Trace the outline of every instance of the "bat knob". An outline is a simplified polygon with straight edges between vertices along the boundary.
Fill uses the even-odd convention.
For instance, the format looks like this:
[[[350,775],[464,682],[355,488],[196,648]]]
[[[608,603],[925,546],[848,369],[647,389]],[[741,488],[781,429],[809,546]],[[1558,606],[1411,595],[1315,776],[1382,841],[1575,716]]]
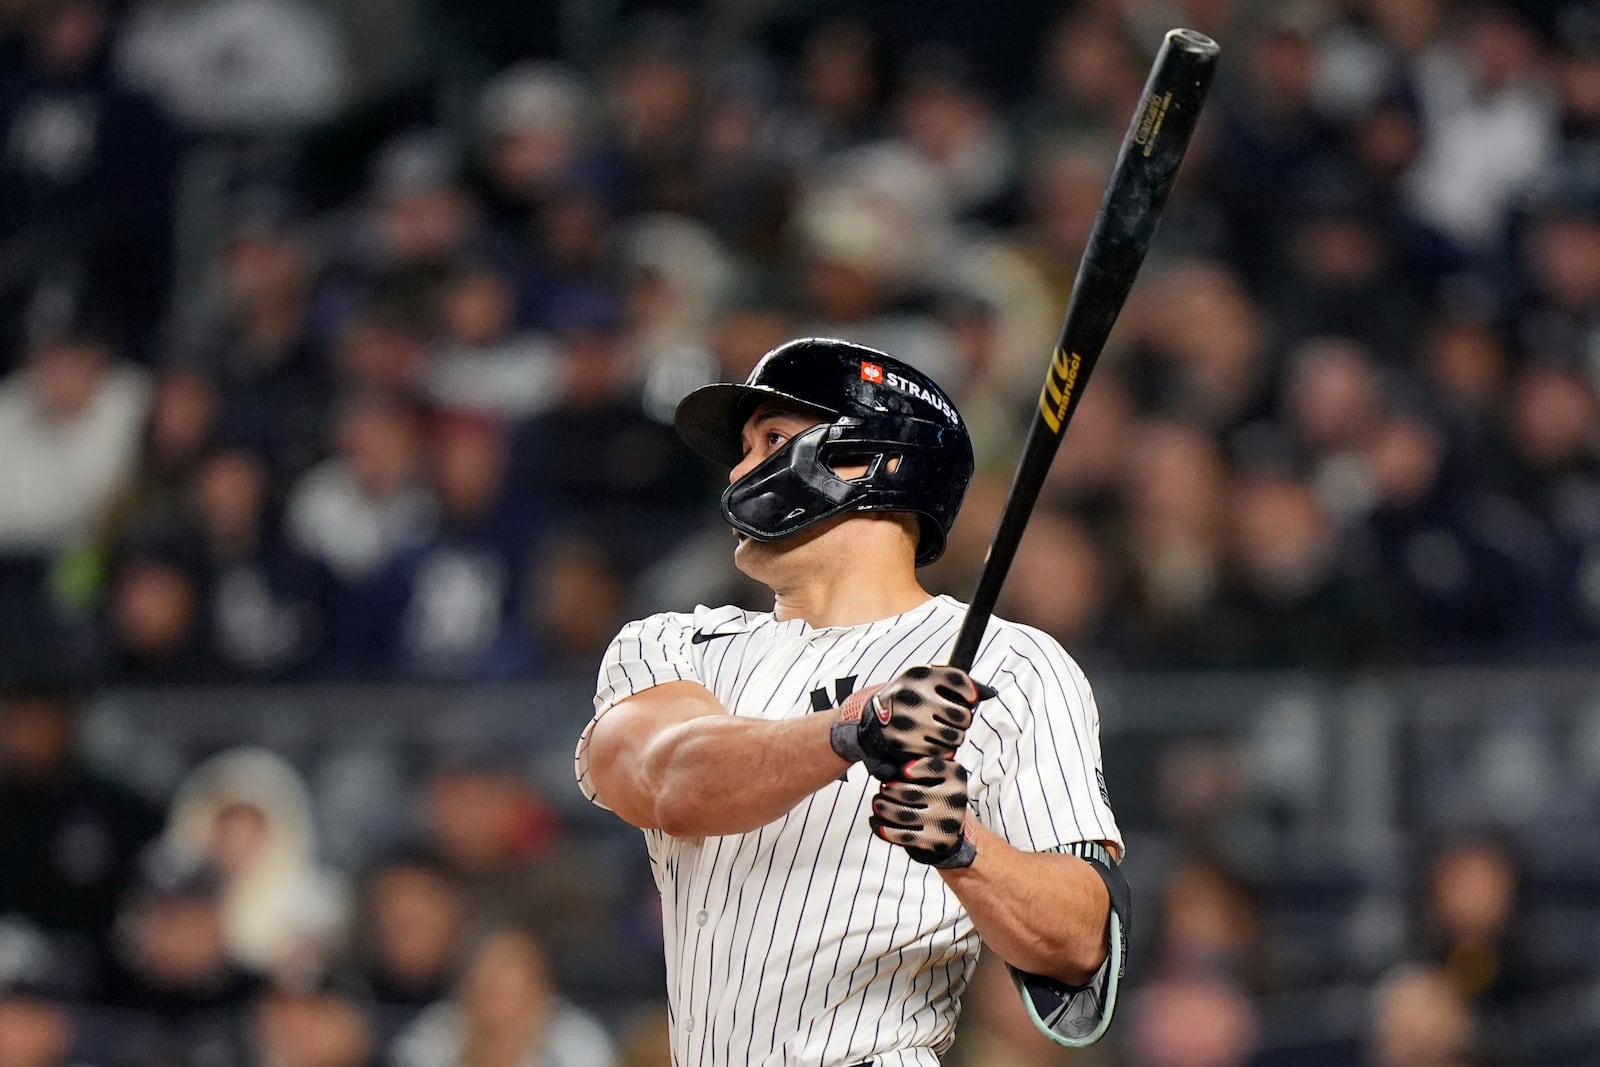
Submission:
[[[1220,46],[1210,37],[1193,29],[1177,28],[1166,33],[1166,40],[1173,46],[1198,56],[1214,57],[1220,54]]]

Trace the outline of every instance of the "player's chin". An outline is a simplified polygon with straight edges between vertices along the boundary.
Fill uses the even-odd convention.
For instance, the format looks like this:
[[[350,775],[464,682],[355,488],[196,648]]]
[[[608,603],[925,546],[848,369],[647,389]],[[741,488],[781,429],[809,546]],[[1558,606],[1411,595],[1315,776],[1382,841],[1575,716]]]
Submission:
[[[777,565],[787,550],[786,540],[770,541],[757,538],[738,530],[732,530],[735,543],[732,560],[738,570],[759,582],[773,577],[772,568]]]

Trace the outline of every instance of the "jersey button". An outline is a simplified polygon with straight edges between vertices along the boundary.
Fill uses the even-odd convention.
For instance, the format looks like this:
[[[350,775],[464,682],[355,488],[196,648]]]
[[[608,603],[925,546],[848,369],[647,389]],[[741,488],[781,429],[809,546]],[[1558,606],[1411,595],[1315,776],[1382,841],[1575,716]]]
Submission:
[[[686,1032],[693,1032],[695,1025],[694,1017],[691,1015],[685,1017],[684,1024],[684,1028]]]
[[[706,910],[700,910],[696,916],[696,925],[703,928],[707,923],[710,916]]]

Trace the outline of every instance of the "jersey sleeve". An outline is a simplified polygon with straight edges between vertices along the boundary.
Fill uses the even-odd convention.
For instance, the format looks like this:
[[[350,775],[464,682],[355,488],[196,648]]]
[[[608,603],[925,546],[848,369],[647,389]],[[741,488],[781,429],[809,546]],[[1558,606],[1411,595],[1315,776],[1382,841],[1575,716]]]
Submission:
[[[996,697],[983,702],[965,743],[973,781],[971,792],[974,815],[1014,846],[1027,851],[1052,851],[1081,842],[1106,842],[1120,859],[1124,843],[1112,812],[1102,770],[1098,711],[1089,685],[1080,668],[1053,639],[1028,627],[1013,626],[990,654],[979,657],[973,673],[996,689]]]
[[[700,681],[690,650],[695,617],[680,613],[663,613],[628,623],[612,641],[601,661],[594,700],[594,714],[580,736],[575,755],[575,771],[579,786],[585,797],[602,808],[608,807],[598,797],[590,780],[587,756],[594,723],[616,704],[644,690],[672,681]]]

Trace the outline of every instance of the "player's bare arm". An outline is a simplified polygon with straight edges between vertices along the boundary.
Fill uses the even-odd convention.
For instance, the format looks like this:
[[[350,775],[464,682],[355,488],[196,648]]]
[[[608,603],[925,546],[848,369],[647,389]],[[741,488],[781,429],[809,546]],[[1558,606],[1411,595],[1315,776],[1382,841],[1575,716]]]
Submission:
[[[676,681],[655,686],[621,702],[597,721],[590,742],[590,770],[598,793],[622,818],[643,829],[661,829],[673,836],[713,836],[750,831],[779,818],[854,762],[865,760],[875,774],[887,765],[874,758],[890,751],[935,754],[952,753],[984,691],[961,672],[914,667],[884,686],[862,689],[832,713],[777,721],[732,717],[711,692],[695,682]]]
[[[778,721],[731,716],[710,691],[696,683],[679,681],[653,687],[621,702],[596,721],[589,748],[589,768],[599,796],[626,821],[643,829],[658,829],[677,837],[722,835],[751,831],[781,817],[816,790],[837,779],[848,764],[830,746],[831,716],[817,715]]]
[[[1020,851],[972,819],[968,828],[978,855],[969,867],[939,870],[942,877],[967,909],[986,947],[1019,970],[1055,978],[1074,986],[1085,984],[1105,960],[1109,947],[1110,896],[1099,874],[1086,861],[1070,855]]]

